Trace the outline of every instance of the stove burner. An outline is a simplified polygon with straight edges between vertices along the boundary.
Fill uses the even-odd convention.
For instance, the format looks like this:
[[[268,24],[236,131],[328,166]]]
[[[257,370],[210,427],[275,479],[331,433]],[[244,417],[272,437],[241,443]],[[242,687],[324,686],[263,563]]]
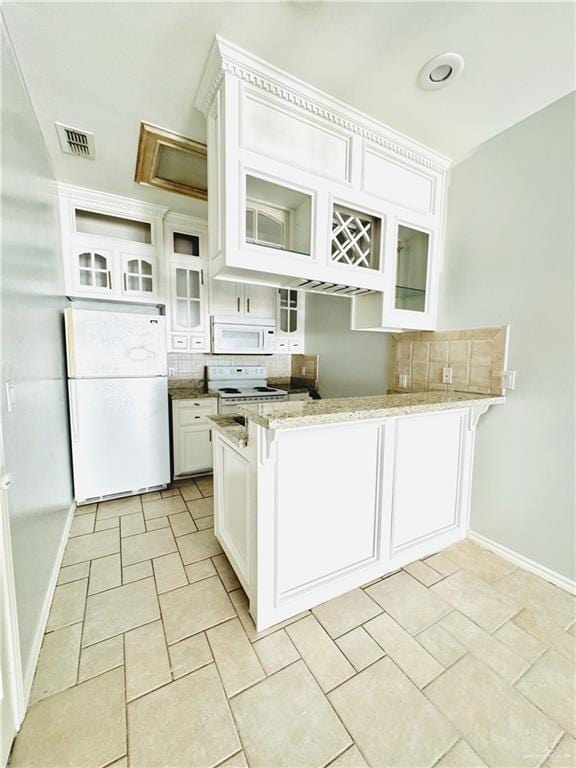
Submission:
[[[259,387],[254,387],[254,390],[258,392],[273,392],[277,391],[273,388],[272,388],[265,386],[257,386]]]
[[[240,394],[240,390],[239,390],[235,388],[220,388],[218,391],[222,392],[226,394]]]

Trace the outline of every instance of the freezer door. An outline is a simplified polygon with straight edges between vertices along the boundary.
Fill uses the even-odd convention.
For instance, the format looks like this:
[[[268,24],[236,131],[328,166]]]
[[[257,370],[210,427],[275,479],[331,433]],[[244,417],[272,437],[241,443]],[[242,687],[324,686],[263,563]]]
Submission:
[[[97,497],[134,491],[170,482],[168,399],[166,378],[142,378],[138,379],[93,379],[69,380],[70,416],[74,477],[75,497],[78,502]]]
[[[156,315],[88,310],[68,308],[65,312],[68,370],[68,378],[98,378],[166,376],[167,370],[165,331],[165,317]]]

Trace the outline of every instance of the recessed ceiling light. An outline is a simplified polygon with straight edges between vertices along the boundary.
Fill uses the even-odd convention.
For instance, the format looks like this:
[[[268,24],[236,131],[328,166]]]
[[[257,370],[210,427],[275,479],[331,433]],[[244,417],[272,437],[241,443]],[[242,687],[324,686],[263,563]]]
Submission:
[[[462,72],[464,68],[464,59],[460,54],[454,53],[445,53],[437,56],[426,63],[422,68],[418,76],[418,83],[421,88],[425,90],[434,90],[445,87],[449,83],[455,80]]]

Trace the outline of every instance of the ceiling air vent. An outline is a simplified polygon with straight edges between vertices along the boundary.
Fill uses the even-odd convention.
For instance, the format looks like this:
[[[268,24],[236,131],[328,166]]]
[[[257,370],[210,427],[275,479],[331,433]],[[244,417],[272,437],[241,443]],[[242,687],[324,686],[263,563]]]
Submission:
[[[64,153],[86,158],[93,159],[95,154],[93,133],[74,128],[58,123],[55,124],[61,148]]]

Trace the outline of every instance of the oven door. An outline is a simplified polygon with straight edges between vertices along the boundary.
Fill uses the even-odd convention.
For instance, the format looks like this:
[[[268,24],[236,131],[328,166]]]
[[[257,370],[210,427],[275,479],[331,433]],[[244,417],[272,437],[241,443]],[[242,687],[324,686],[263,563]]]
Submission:
[[[220,323],[214,322],[212,330],[212,352],[218,354],[272,354],[274,350],[274,342],[275,334],[274,329],[268,326]]]

